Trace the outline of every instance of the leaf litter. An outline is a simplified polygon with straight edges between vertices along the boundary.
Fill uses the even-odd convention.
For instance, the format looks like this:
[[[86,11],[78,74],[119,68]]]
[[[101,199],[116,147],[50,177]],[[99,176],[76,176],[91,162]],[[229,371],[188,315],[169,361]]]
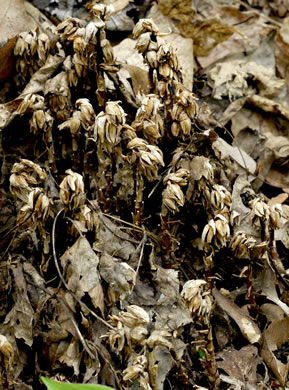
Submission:
[[[52,12],[53,5],[46,6],[45,16],[31,4],[15,1],[8,14],[17,13],[18,26],[3,23],[0,75],[1,181],[0,351],[1,389],[26,389],[41,388],[40,376],[46,376],[59,381],[108,385],[118,389],[268,389],[288,386],[289,241],[288,122],[288,8],[278,1],[215,1],[208,2],[147,1],[138,8],[136,2],[71,3],[68,10],[61,4]],[[35,21],[25,25],[25,17]]]

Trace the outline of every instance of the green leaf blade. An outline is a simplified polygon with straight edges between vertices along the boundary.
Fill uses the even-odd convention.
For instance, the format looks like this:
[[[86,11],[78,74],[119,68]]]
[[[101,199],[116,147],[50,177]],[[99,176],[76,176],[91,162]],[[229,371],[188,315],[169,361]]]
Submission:
[[[54,381],[50,379],[43,377],[41,377],[43,383],[47,386],[48,390],[99,390],[114,390],[113,388],[103,385],[85,384],[81,384],[65,383]]]

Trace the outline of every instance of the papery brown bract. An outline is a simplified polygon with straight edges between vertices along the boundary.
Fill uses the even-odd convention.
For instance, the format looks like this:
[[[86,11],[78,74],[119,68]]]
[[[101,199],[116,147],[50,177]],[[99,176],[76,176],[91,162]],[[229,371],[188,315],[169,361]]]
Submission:
[[[83,179],[81,175],[70,169],[66,171],[66,176],[60,184],[60,193],[59,191],[60,198],[63,204],[68,207],[71,211],[76,210],[85,203],[86,198],[84,190],[84,186]]]

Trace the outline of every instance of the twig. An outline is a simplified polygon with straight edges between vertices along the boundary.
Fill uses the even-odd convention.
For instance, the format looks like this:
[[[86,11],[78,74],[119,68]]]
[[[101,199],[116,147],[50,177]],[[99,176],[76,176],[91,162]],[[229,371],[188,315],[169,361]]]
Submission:
[[[61,305],[69,317],[73,324],[78,335],[80,341],[86,351],[90,357],[94,360],[96,359],[96,356],[92,353],[82,335],[74,318],[69,311],[65,304],[61,299],[57,297]]]
[[[119,238],[123,240],[128,241],[135,244],[139,244],[139,241],[132,239],[133,238],[124,237],[120,235],[108,225],[104,219],[102,217],[102,221],[104,224],[113,234],[114,235]]]
[[[164,176],[169,173],[172,168],[170,167],[166,169],[161,173],[160,172],[159,177],[157,182],[154,186],[151,191],[148,195],[148,199],[150,198],[160,184],[163,179]]]
[[[18,228],[24,224],[29,220],[33,213],[33,212],[34,211],[30,212],[24,220],[20,222],[10,229],[3,235],[2,239],[6,238],[10,233],[14,232]]]
[[[14,232],[14,234],[8,245],[8,246],[2,255],[1,255],[0,259],[3,259],[6,255],[15,238],[17,233],[17,229],[28,221],[31,217],[33,213],[34,212],[32,212],[27,215],[27,216],[23,221],[17,224],[12,228],[8,231],[6,232],[2,238],[3,239],[7,237],[10,233]]]
[[[137,250],[141,247],[140,253],[137,266],[135,273],[133,284],[132,292],[136,284],[136,280],[139,270],[142,258],[143,258],[144,247],[147,239],[147,236],[145,232]]]
[[[107,217],[132,227],[133,229],[143,233],[146,233],[148,237],[152,239],[154,242],[159,243],[159,238],[153,233],[145,229],[144,227],[138,226],[132,223],[126,221],[114,216],[110,215],[106,213],[103,213],[101,214]],[[138,241],[137,243],[139,243]]]
[[[105,362],[110,368],[115,377],[115,379],[119,387],[119,389],[123,389],[123,385],[122,387],[121,382],[118,377],[117,373],[113,367],[111,363],[105,356],[102,352],[100,348],[95,344],[93,342],[89,341],[88,343],[92,343],[95,348],[96,346],[96,348],[98,352],[101,356],[102,358]]]
[[[17,230],[14,232],[14,234],[7,247],[3,254],[1,255],[0,259],[3,259],[6,255],[9,250],[9,249],[13,242],[16,236]]]
[[[75,228],[78,232],[81,237],[84,237],[82,233],[77,225],[75,221],[68,217],[65,217],[65,219],[67,219],[69,221],[73,224]]]

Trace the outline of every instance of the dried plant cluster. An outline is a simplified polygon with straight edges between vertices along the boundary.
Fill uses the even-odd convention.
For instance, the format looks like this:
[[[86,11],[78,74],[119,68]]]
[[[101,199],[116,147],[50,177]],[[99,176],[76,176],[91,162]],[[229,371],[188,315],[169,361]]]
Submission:
[[[15,225],[6,232],[2,257],[8,270],[6,294],[13,284],[17,286],[10,301],[1,300],[0,346],[2,385],[8,388],[32,376],[27,361],[34,358],[36,374],[45,374],[63,380],[70,379],[91,383],[105,383],[119,389],[161,390],[169,384],[172,389],[190,389],[199,384],[215,389],[220,388],[221,381],[218,373],[212,323],[216,310],[215,286],[221,276],[215,274],[216,262],[235,263],[234,270],[247,280],[247,297],[253,308],[255,299],[254,272],[261,264],[284,275],[284,270],[276,249],[274,234],[282,219],[281,205],[269,206],[265,199],[254,193],[245,171],[238,177],[229,157],[221,158],[216,143],[219,137],[203,120],[204,107],[198,101],[197,97],[182,85],[182,73],[177,56],[170,46],[159,41],[160,32],[152,20],[142,19],[136,25],[133,32],[137,48],[148,67],[152,85],[149,95],[139,91],[132,106],[127,100],[118,73],[120,66],[115,59],[105,31],[105,23],[109,16],[110,8],[97,3],[90,8],[91,19],[87,24],[72,17],[58,25],[52,37],[36,31],[20,34],[14,50],[19,88],[24,82],[25,88],[18,98],[0,107],[2,138],[4,142],[15,122],[22,126],[29,150],[17,161],[6,160],[10,169],[9,188],[17,210]],[[37,342],[38,346],[35,356],[31,351]],[[240,183],[238,192],[234,183]]]

